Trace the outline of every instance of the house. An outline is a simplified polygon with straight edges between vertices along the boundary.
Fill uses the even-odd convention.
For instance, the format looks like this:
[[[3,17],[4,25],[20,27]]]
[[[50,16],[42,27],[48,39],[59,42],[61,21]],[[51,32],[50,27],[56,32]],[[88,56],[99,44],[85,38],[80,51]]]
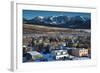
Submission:
[[[72,55],[75,56],[80,57],[84,56],[88,56],[88,49],[82,48],[75,48],[77,49],[72,49]]]
[[[35,51],[26,52],[32,56],[32,60],[40,59],[43,58],[43,55],[36,51]]]
[[[69,55],[67,51],[68,50],[53,50],[51,53],[54,55],[56,60],[61,60],[65,58],[69,57]]]

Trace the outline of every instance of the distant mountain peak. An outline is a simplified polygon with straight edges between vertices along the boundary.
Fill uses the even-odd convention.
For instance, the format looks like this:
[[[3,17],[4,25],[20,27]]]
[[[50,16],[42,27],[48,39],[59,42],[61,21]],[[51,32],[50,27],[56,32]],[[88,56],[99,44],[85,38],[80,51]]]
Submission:
[[[84,28],[89,29],[90,29],[91,24],[91,20],[90,19],[83,16],[68,16],[61,15],[57,16],[37,16],[30,20],[23,19],[24,23],[32,24],[37,25],[50,26],[58,27],[69,28],[79,28],[86,29]]]

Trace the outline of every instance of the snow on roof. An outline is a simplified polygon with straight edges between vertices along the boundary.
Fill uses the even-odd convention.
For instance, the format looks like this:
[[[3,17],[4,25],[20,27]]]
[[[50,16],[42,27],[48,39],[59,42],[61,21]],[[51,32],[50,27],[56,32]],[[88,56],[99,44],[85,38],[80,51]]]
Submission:
[[[39,55],[43,55],[36,51],[29,51],[31,52],[26,52],[32,55],[32,56]]]

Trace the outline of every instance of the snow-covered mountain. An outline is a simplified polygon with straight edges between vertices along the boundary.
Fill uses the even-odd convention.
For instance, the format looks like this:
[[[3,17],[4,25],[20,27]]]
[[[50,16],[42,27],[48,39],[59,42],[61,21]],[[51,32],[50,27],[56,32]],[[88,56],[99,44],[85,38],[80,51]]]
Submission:
[[[26,20],[25,17],[23,21],[25,21],[22,23],[26,23],[27,22],[29,24],[39,25],[48,26],[57,27],[70,28],[75,28],[86,29],[90,29],[91,25],[91,23],[90,19],[82,16],[76,16],[70,17],[72,16],[65,16],[62,15],[58,16],[37,16],[30,20]]]

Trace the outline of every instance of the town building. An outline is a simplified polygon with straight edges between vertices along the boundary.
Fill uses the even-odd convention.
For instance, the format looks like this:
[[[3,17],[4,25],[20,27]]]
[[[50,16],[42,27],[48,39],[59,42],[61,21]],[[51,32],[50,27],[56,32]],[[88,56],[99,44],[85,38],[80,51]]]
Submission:
[[[82,48],[75,48],[77,49],[72,49],[72,55],[75,56],[80,57],[84,56],[88,56],[88,49]]]
[[[60,59],[69,57],[69,55],[67,51],[68,50],[53,50],[52,53],[55,57],[56,60],[60,60]]]

